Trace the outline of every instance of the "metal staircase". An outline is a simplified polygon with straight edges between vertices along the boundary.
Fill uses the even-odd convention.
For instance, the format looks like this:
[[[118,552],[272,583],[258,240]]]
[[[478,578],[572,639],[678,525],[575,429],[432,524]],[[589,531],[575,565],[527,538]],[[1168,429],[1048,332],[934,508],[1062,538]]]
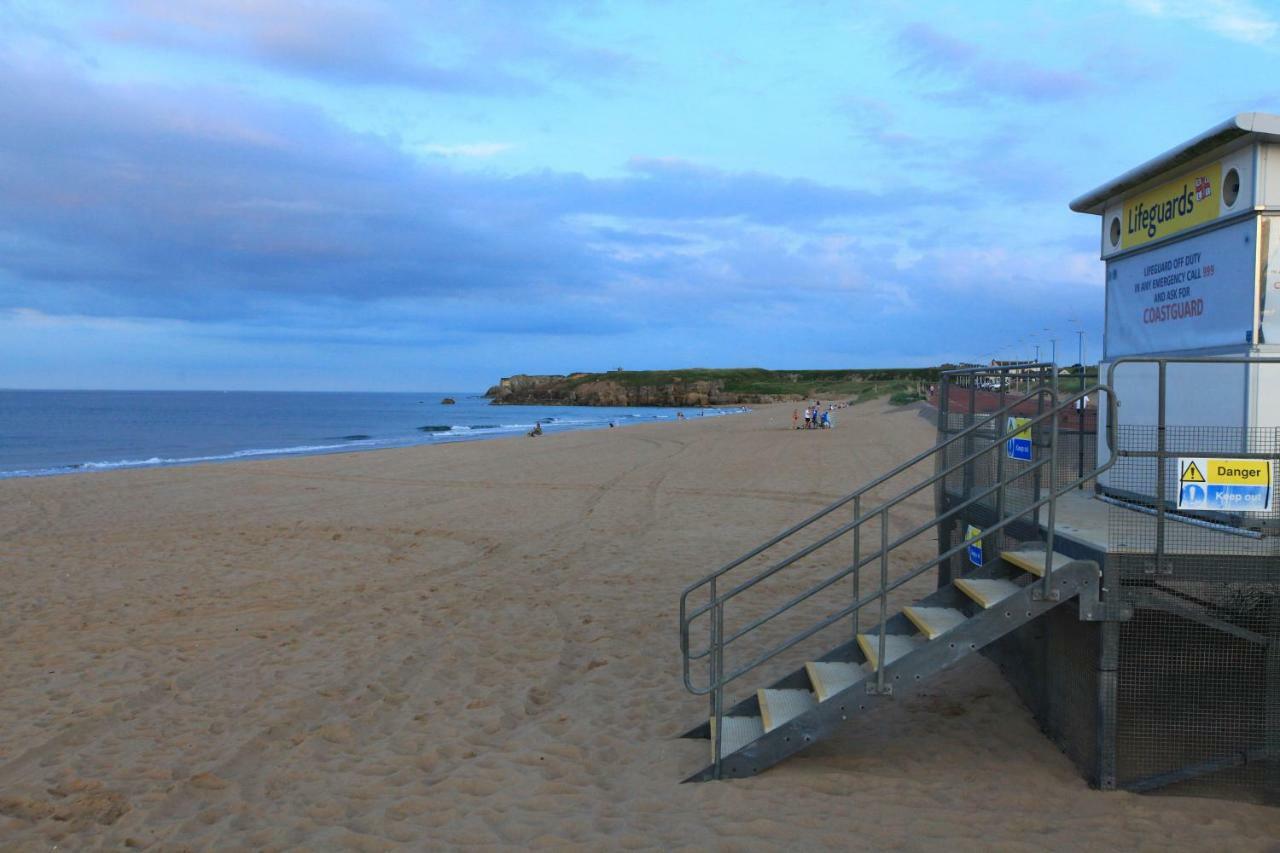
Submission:
[[[710,763],[685,781],[752,776],[832,733],[838,726],[1069,600],[1077,601],[1081,619],[1100,618],[1100,573],[1096,563],[1074,559],[1053,549],[1056,499],[1113,465],[1114,458],[1080,476],[1058,483],[1058,420],[1087,394],[1113,394],[1106,384],[1060,396],[1055,369],[1043,384],[989,413],[969,414],[970,425],[686,588],[680,598],[680,637],[685,685],[692,693],[710,696],[709,718],[683,736],[710,740]],[[905,546],[955,521],[967,510],[987,513],[993,521],[952,547],[940,536],[937,555],[895,574]],[[964,498],[925,522],[894,532],[892,516],[907,514],[908,504],[961,479],[966,483]],[[725,706],[726,687],[750,673],[758,673],[788,651],[798,657],[795,668],[733,705]],[[743,600],[750,591],[785,580],[790,571],[806,576],[799,589],[788,587],[781,604],[751,607]],[[889,597],[931,570],[938,569],[937,588],[890,614]],[[962,577],[951,577],[952,558],[981,542],[994,545],[995,558],[974,560]],[[1031,431],[1036,458],[1013,463],[1008,442]],[[794,625],[797,608],[822,599],[821,616]],[[705,647],[691,651],[691,628],[704,622],[708,637]],[[975,465],[996,471],[990,486],[973,487]],[[1005,419],[1033,404],[1038,414],[1005,427]],[[691,676],[695,661],[706,661],[706,681],[696,684]],[[1003,547],[1016,528],[1019,538],[1034,537],[1018,546]],[[841,524],[837,512],[851,505],[852,519]],[[863,539],[869,537],[878,544],[864,552]],[[785,557],[770,559],[784,548],[793,548]],[[810,648],[827,649],[820,654],[802,654]]]

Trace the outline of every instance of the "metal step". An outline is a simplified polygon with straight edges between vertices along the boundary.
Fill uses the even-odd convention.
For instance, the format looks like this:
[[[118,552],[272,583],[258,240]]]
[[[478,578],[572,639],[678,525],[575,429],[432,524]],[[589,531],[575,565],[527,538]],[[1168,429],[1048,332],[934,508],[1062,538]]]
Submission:
[[[761,717],[736,717],[723,717],[724,730],[721,740],[721,751],[723,756],[733,753],[764,735],[765,731]],[[715,720],[711,717],[711,755],[714,762],[715,744]]]
[[[806,690],[793,690],[759,689],[757,692],[764,732],[769,732],[817,705],[817,701],[813,694]]]
[[[897,659],[916,649],[922,643],[911,636],[907,635],[885,634],[885,666],[891,664]],[[877,668],[876,660],[879,653],[879,645],[880,639],[878,634],[859,634],[857,638],[858,644],[866,656],[869,671],[874,672]]]
[[[891,702],[899,686],[907,688],[945,669],[1058,606],[1077,598],[1083,603],[1082,612],[1097,605],[1099,570],[1094,562],[1075,560],[1054,573],[1054,589],[1061,594],[1055,598],[1037,598],[1034,583],[1023,587],[1008,580],[965,578],[931,593],[890,622],[888,631],[907,631],[913,625],[921,630],[917,634],[886,633],[886,685],[896,689],[867,692],[861,688],[875,677],[873,668],[848,661],[858,646],[872,663],[879,653],[878,623],[876,633],[862,634],[831,649],[826,661],[813,661],[774,682],[771,687],[743,698],[726,712],[720,766],[713,761],[685,781],[705,781],[715,778],[740,778],[755,775],[833,734],[854,717]],[[685,736],[705,738],[712,727],[704,722]],[[958,602],[958,590],[983,605],[983,609]],[[925,637],[946,631],[942,639],[932,643]],[[956,612],[973,614],[957,622]]]
[[[904,608],[904,613],[928,640],[932,640],[964,623],[968,618],[960,611],[952,608],[936,607],[929,607],[913,605]]]
[[[968,579],[962,578],[955,581],[953,585],[985,609],[993,607],[1021,590],[1023,588],[1007,580],[991,579]]]
[[[841,662],[806,662],[805,668],[818,702],[823,702],[846,689],[864,678],[866,674],[864,670],[856,664]]]
[[[1043,549],[1032,549],[1015,551],[1001,552],[1002,559],[1014,566],[1038,577],[1044,576],[1045,555]],[[1072,558],[1054,551],[1052,557],[1051,570],[1056,571],[1073,560]]]

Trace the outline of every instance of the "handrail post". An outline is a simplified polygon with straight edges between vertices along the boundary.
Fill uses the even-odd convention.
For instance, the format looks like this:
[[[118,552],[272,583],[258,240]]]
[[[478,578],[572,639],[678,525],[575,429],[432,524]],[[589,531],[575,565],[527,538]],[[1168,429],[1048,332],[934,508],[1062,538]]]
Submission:
[[[1033,484],[1032,491],[1036,501],[1040,498],[1042,478],[1039,468],[1033,474]],[[1043,390],[1041,392],[1036,395],[1036,415],[1038,419],[1044,412],[1044,399]],[[1037,508],[1034,513],[1032,520],[1033,524],[1038,526],[1041,516],[1039,508]],[[1035,445],[1035,431],[1031,432],[1031,441],[1033,448]],[[1056,370],[1053,370],[1054,378],[1054,383],[1056,386]],[[1043,435],[1043,426],[1041,426],[1040,431]],[[1039,387],[1043,389],[1043,385]]]
[[[940,447],[952,436],[950,417],[949,395],[951,384],[951,377],[944,372],[940,375],[938,409],[938,427],[942,438],[938,443]],[[947,476],[942,476],[935,481],[934,488],[935,512],[940,515],[950,506],[950,497],[947,491]],[[950,549],[950,539],[951,523],[937,525],[937,550],[940,555]],[[936,454],[934,462],[936,473],[947,470],[948,451],[944,448]],[[945,567],[939,563],[938,589],[952,581],[950,564]]]
[[[880,578],[880,605],[878,647],[878,655],[876,663],[876,689],[878,694],[884,695],[885,691],[884,675],[885,663],[887,608],[888,582],[888,508],[881,511],[881,530],[880,561],[881,565]]]
[[[1078,416],[1077,423],[1078,468],[1077,479],[1084,478],[1084,417],[1087,404],[1087,395],[1076,402]],[[1083,393],[1086,389],[1086,375],[1083,360],[1083,352],[1081,352],[1080,375],[1078,392]],[[1077,488],[1083,491],[1084,485],[1082,481]],[[1095,420],[1095,435],[1096,433],[1096,418]],[[1095,459],[1097,450],[1095,446]]]
[[[1006,505],[1005,460],[1007,456],[1007,446],[1003,447],[994,447],[996,454],[996,479],[998,487],[996,494],[995,507],[995,517],[997,521],[1003,519]],[[992,543],[992,553],[1000,554],[1002,550],[1005,538],[1004,531],[1000,530],[996,535]],[[993,445],[1008,444],[999,440],[1004,428],[998,424],[994,424],[995,434]],[[1000,411],[1005,408],[1006,390],[1002,381],[1000,392]]]
[[[1165,543],[1165,506],[1166,498],[1164,473],[1166,448],[1166,374],[1167,362],[1162,359],[1157,362],[1158,368],[1158,406],[1156,470],[1156,529],[1155,574],[1163,574]]]
[[[722,605],[717,598],[716,579],[710,581],[710,591],[712,602],[710,625],[709,683],[711,687],[711,714],[713,726],[713,778],[719,780],[721,776],[723,726],[723,686],[721,682],[723,668],[721,640],[723,635]]]
[[[856,525],[853,530],[853,564],[854,568],[852,574],[852,603],[856,603],[859,599],[860,593],[860,540],[861,496],[854,498],[853,507],[854,520]],[[859,631],[859,608],[855,608],[851,616],[852,638],[855,642]]]
[[[1057,458],[1059,423],[1061,415],[1059,408],[1059,379],[1056,364],[1052,368],[1051,388],[1052,392],[1052,413],[1050,427],[1049,460],[1048,466],[1049,490],[1045,553],[1045,566],[1043,578],[1042,594],[1045,600],[1055,600],[1056,596],[1052,589],[1052,571],[1056,516],[1057,488]]]
[[[967,428],[971,428],[977,423],[976,412],[976,384],[975,377],[971,376],[970,378],[968,401],[968,410],[965,422]],[[971,461],[965,464],[962,476],[962,494],[967,499],[973,490],[974,480],[974,465]],[[964,437],[963,452],[966,458],[972,456],[974,444],[974,432],[970,432]]]

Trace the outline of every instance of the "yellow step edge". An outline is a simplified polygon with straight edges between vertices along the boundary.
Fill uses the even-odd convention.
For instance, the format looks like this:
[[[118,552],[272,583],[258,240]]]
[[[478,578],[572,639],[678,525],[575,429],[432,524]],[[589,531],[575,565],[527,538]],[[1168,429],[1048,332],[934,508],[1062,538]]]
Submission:
[[[1038,577],[1044,577],[1044,556],[1042,551],[1009,551],[1000,553],[1001,558],[1013,565]],[[1071,561],[1072,559],[1055,551],[1052,555],[1052,570],[1056,571]]]
[[[874,643],[872,640],[872,635],[859,633],[856,638],[858,644],[873,672],[877,667],[876,661],[878,652],[878,635]]]
[[[885,641],[886,666],[914,650],[918,643],[909,636],[896,634],[886,634]],[[858,634],[857,640],[873,672],[878,668],[879,634]]]
[[[933,640],[951,630],[966,621],[963,614],[953,608],[907,606],[903,609],[904,614],[920,631],[929,640]],[[955,618],[947,618],[947,614],[954,614]]]
[[[731,754],[764,735],[763,722],[760,717],[726,716],[724,720],[724,731],[721,737],[722,757]],[[710,749],[714,760],[716,726],[714,717],[709,719],[710,725]]]
[[[767,733],[797,717],[816,705],[817,701],[811,692],[800,689],[762,689],[757,689],[757,698],[764,730]]]
[[[819,702],[823,702],[857,682],[864,674],[860,667],[854,664],[842,662],[806,662],[805,667],[815,696]]]
[[[962,578],[954,581],[954,586],[986,610],[998,604],[1010,595],[1018,592],[1020,588],[1008,581],[987,579],[976,579],[972,580]]]

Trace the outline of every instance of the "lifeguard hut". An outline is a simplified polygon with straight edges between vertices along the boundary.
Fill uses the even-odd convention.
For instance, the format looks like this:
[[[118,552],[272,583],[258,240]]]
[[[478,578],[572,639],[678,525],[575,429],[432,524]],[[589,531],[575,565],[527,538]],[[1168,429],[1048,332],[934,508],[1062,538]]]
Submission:
[[[944,372],[936,395],[938,444],[686,587],[679,604],[685,686],[709,698],[708,718],[685,735],[710,739],[710,761],[690,781],[756,774],[974,653],[996,661],[1044,729],[1097,787],[1185,792],[1280,802],[1280,499],[1275,494],[1280,457],[1280,116],[1251,113],[1234,117],[1071,202],[1074,210],[1099,215],[1106,286],[1104,352],[1096,381],[1046,364],[1004,364]],[[750,677],[758,688],[731,703],[729,695]]]

